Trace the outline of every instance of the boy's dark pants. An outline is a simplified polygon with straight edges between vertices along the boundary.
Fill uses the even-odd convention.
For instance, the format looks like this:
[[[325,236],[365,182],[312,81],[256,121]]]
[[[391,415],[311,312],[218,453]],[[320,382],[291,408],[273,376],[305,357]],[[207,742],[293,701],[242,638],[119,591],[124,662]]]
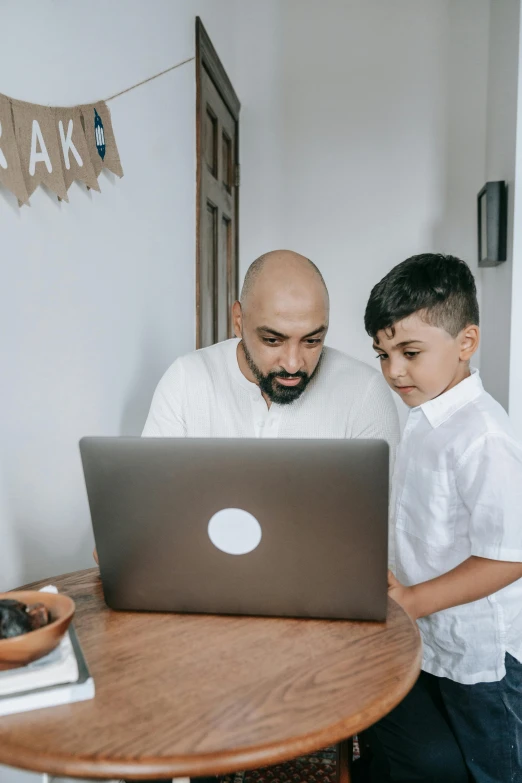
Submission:
[[[390,714],[366,731],[373,753],[371,783],[469,783],[522,783],[522,664],[506,653],[506,676],[499,682],[464,685],[422,672],[414,688]]]

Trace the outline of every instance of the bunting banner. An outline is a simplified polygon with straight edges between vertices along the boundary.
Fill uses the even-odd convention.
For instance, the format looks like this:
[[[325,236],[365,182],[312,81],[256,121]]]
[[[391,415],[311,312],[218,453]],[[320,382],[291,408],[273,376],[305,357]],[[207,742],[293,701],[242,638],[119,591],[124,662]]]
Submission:
[[[89,188],[99,191],[98,177],[104,168],[121,178],[123,172],[107,102],[119,97],[193,61],[192,56],[130,86],[101,101],[92,104],[69,107],[52,107],[33,104],[16,100],[0,93],[0,185],[8,189],[17,197],[19,205],[29,204],[29,198],[40,184],[52,190],[60,200],[68,201],[68,191],[73,181],[81,181]]]
[[[100,190],[97,179],[97,174],[93,165],[84,130],[82,112],[78,107],[55,109],[55,123],[58,129],[63,159],[63,169],[65,184],[67,191],[75,180],[83,181],[85,185],[99,192]]]
[[[85,106],[69,107],[48,107],[19,101],[0,94],[0,183],[16,196],[20,205],[29,204],[29,198],[39,185],[44,185],[56,194],[62,201],[68,201],[68,191],[73,181],[81,181],[89,188],[99,191],[98,176],[104,167],[119,177],[123,174],[109,109],[104,101]]]
[[[103,167],[120,177],[124,176],[114,135],[109,110],[104,101],[93,105],[81,107],[81,111],[86,140],[95,174],[98,177]]]
[[[12,101],[15,135],[24,179],[29,198],[40,184],[45,185],[57,194],[61,199],[68,200],[60,157],[60,153],[57,130],[55,126],[53,109],[45,107],[27,104],[16,101]]]
[[[20,204],[24,204],[28,203],[28,195],[22,171],[14,130],[12,109],[10,101],[5,97],[0,94],[0,183],[16,195]]]

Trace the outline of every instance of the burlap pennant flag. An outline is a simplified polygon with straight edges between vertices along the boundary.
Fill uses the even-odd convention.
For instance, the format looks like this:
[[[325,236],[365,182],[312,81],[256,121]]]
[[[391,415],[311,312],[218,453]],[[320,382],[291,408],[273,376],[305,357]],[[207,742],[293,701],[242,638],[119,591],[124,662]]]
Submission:
[[[92,164],[97,177],[103,168],[106,168],[118,176],[124,176],[112,127],[110,112],[105,102],[99,102],[95,104],[80,107],[82,115],[85,134]]]
[[[91,160],[87,142],[85,136],[81,119],[81,113],[79,107],[55,108],[55,122],[58,132],[62,157],[63,173],[67,191],[74,180],[81,180],[89,187],[99,192],[100,190],[96,176]]]
[[[47,107],[25,103],[18,101],[12,101],[15,134],[24,178],[29,197],[40,183],[46,185],[62,199],[68,201],[67,192],[63,172],[61,147],[55,122],[54,109]]]
[[[29,203],[29,198],[22,172],[14,130],[11,103],[6,96],[0,95],[0,183],[15,194],[21,204]]]

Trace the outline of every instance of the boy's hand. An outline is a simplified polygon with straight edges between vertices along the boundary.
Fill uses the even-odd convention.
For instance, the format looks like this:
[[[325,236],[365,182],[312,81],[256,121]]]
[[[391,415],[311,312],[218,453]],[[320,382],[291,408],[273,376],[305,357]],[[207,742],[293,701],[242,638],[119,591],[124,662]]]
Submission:
[[[522,562],[498,561],[476,556],[472,556],[450,571],[432,579],[409,587],[402,585],[396,578],[392,572],[388,570],[388,595],[392,598],[415,620],[446,609],[455,606],[475,601],[493,594],[522,577]]]
[[[413,620],[417,620],[417,614],[415,609],[413,589],[405,586],[400,583],[390,569],[388,571],[388,595],[391,598],[402,607]]]

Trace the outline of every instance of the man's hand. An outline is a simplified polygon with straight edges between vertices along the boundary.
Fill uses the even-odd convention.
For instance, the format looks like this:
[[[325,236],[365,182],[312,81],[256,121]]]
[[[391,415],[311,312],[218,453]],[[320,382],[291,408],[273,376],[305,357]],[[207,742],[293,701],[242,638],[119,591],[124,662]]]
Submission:
[[[415,607],[413,588],[402,585],[397,579],[390,569],[388,571],[388,595],[391,598],[402,607],[413,620],[417,620],[417,615]]]
[[[96,547],[93,552],[93,557],[97,565],[99,562]]]

